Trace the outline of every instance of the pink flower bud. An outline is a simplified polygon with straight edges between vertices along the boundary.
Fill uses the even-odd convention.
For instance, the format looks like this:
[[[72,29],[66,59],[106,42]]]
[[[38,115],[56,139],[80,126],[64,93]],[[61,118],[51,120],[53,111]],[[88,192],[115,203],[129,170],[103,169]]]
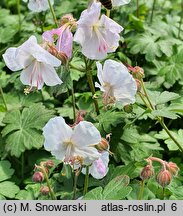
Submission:
[[[176,176],[178,174],[179,168],[175,163],[171,162],[170,162],[166,164],[168,169],[173,176]]]
[[[172,177],[171,173],[167,170],[161,170],[157,176],[157,182],[163,187],[164,187],[170,184],[172,179]]]
[[[109,149],[109,145],[108,141],[104,138],[102,138],[100,142],[100,143],[95,146],[96,147],[98,151],[104,151]]]
[[[140,176],[141,179],[144,180],[151,178],[154,174],[154,171],[152,166],[150,165],[146,165],[142,170]]]
[[[141,67],[137,66],[135,66],[134,69],[136,70],[133,74],[135,78],[140,79],[144,77],[144,71]]]
[[[38,171],[34,173],[32,177],[32,180],[35,182],[42,182],[44,180],[44,176],[42,172],[41,172]]]
[[[54,166],[54,162],[51,160],[47,160],[49,161],[46,161],[44,165],[46,166],[44,167],[51,168]]]
[[[49,188],[46,186],[41,186],[40,191],[41,194],[44,195],[48,195],[49,193]]]

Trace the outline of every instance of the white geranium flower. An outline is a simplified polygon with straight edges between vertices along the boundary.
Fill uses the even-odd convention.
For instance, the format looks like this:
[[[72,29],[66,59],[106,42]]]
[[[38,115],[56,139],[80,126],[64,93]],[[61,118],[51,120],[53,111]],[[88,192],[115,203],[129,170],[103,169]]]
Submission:
[[[112,5],[115,6],[121,6],[129,3],[131,0],[112,0]]]
[[[108,170],[109,157],[109,153],[107,151],[103,151],[98,159],[94,161],[90,167],[89,168],[89,173],[96,179],[100,179],[102,178],[107,174]],[[82,171],[83,174],[86,174],[86,168],[83,168]]]
[[[98,71],[97,74],[100,84],[96,83],[95,82],[95,86],[100,88],[100,90],[104,92],[104,104],[106,105],[110,103],[119,103],[123,105],[124,106],[135,102],[135,96],[137,89],[136,81],[134,79],[130,73],[129,73],[127,68],[121,63],[117,62],[113,60],[106,60],[102,69],[102,65],[98,62],[96,63]]]
[[[49,7],[48,0],[29,0],[28,5],[28,7],[31,11],[36,12],[46,11]],[[51,5],[55,4],[54,3],[54,0],[50,0]]]
[[[61,117],[55,117],[50,119],[43,129],[43,133],[45,140],[44,146],[46,150],[51,151],[51,154],[55,156],[58,159],[67,163],[79,165],[76,163],[79,162],[80,164],[89,165],[94,161],[99,158],[100,155],[97,150],[93,145],[100,143],[101,137],[99,132],[92,123],[86,121],[82,121],[77,124],[73,129],[65,123],[65,120]]]
[[[104,59],[107,55],[107,53],[114,52],[117,48],[119,45],[119,40],[120,38],[119,33],[124,29],[121,26],[111,19],[104,15],[102,15],[100,19],[101,5],[101,3],[98,3],[94,2],[89,9],[83,11],[80,18],[77,23],[78,27],[74,37],[74,41],[78,42],[81,45],[83,54],[90,59],[95,59],[99,60]]]
[[[3,54],[3,57],[5,62],[7,66],[10,70],[15,71],[23,69],[21,73],[20,79],[23,84],[28,85],[32,87],[37,87],[35,88],[40,89],[43,87],[44,83],[49,86],[53,86],[59,84],[63,83],[62,82],[58,76],[54,68],[60,66],[61,62],[59,60],[44,49],[38,44],[36,39],[35,36],[31,36],[27,41],[17,48],[13,47],[6,50],[5,54]]]

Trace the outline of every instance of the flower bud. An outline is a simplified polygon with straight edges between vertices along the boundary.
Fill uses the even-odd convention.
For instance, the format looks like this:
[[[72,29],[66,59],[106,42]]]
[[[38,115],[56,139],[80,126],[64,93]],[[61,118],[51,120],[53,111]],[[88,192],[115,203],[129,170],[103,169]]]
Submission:
[[[44,165],[44,166],[48,168],[48,169],[53,167],[54,166],[54,162],[51,160],[49,160],[45,162]]]
[[[95,147],[96,147],[98,151],[104,151],[109,149],[109,145],[108,141],[104,138],[102,138],[99,144],[95,145]]]
[[[62,26],[67,23],[70,22],[74,21],[76,19],[74,19],[72,14],[66,14],[63,16],[62,17],[60,21],[60,25]]]
[[[171,162],[170,162],[166,164],[168,169],[173,176],[176,176],[178,174],[179,168],[175,163]]]
[[[150,165],[146,165],[142,170],[140,176],[141,179],[144,180],[151,178],[154,174],[154,171],[152,166]]]
[[[134,77],[138,79],[142,79],[144,76],[144,71],[141,67],[137,66],[135,66],[134,69],[136,70],[133,74]]]
[[[137,91],[140,92],[141,90],[141,84],[140,80],[136,79],[135,79],[137,87]]]
[[[123,108],[126,113],[132,113],[133,109],[133,108],[132,104],[127,104],[129,105],[125,105],[124,108]]]
[[[34,173],[32,177],[32,180],[35,182],[42,182],[44,180],[44,176],[42,172],[41,172],[38,171]]]
[[[157,182],[163,187],[164,187],[170,184],[172,179],[172,177],[171,173],[167,170],[161,170],[157,176]]]
[[[44,195],[48,195],[49,193],[49,188],[46,186],[41,186],[40,191],[41,194]]]

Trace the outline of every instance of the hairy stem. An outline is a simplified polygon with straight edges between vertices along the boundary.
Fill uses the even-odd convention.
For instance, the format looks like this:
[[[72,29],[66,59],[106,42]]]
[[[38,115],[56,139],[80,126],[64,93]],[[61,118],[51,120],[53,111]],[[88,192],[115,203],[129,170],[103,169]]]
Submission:
[[[106,12],[106,16],[109,17],[110,17],[110,10],[107,9]]]
[[[6,111],[8,110],[6,101],[4,95],[3,90],[0,86],[0,93],[2,96],[2,98]]]
[[[74,90],[73,84],[72,82],[72,87],[71,92],[72,100],[73,114],[73,122],[77,121],[76,120],[76,103],[75,99]]]
[[[90,89],[92,93],[94,106],[95,106],[95,110],[98,116],[99,112],[99,108],[97,100],[94,98],[96,93],[95,90],[94,84],[93,81],[92,73],[91,68],[91,64],[88,64],[87,60],[85,58],[86,73],[88,84],[89,82]]]
[[[54,11],[53,6],[51,4],[50,0],[48,0],[49,7],[53,17],[54,23],[55,21],[55,26],[58,27],[58,24],[55,12]]]
[[[89,166],[86,166],[86,172],[85,176],[84,189],[83,195],[85,195],[88,191],[89,177]]]
[[[142,200],[144,191],[144,187],[145,183],[143,179],[140,183],[140,188],[138,196],[138,200]]]
[[[159,116],[158,115],[157,119],[159,123],[160,123],[162,127],[166,132],[168,135],[174,142],[177,146],[182,153],[183,151],[183,147],[181,145],[176,139],[170,131],[164,122],[163,118]],[[144,93],[144,95],[147,100],[149,104],[148,105],[143,97],[142,93],[139,93],[140,96],[142,100],[146,106],[148,108],[152,111],[155,110],[155,107],[153,106],[151,101],[147,93],[143,80],[141,78],[141,83],[142,89]]]
[[[136,15],[138,19],[139,17],[139,0],[136,0]]]
[[[151,14],[150,21],[152,24],[154,11],[155,10],[156,0],[153,0],[153,4]]]
[[[161,117],[158,117],[158,120],[161,125],[166,132],[169,136],[174,142],[177,146],[181,152],[183,152],[183,148],[180,144],[175,138],[169,130]]]
[[[51,185],[47,174],[44,167],[41,167],[41,170],[44,176],[46,182],[49,189],[49,192],[52,200],[56,200],[57,199],[54,192],[53,191],[51,187]]]
[[[178,38],[180,38],[181,29],[183,20],[183,0],[182,0],[181,5],[181,16],[179,26],[178,34]]]
[[[19,27],[18,28],[20,32],[21,29],[21,19],[20,6],[20,0],[17,0],[17,9],[19,21]]]

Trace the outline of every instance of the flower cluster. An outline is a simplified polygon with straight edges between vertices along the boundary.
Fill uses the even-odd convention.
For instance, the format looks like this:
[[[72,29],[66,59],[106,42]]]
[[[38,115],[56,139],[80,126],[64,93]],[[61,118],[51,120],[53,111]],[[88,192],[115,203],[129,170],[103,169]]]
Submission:
[[[150,157],[145,160],[149,163],[142,169],[140,176],[142,180],[145,180],[150,178],[154,176],[154,171],[152,163],[152,161],[156,161],[160,163],[162,165],[162,169],[160,171],[157,175],[156,179],[159,184],[163,187],[164,187],[170,184],[174,175],[175,177],[178,173],[179,169],[177,165],[175,163],[171,162],[167,162],[155,157]]]
[[[81,51],[84,56],[90,60],[102,60],[106,58],[108,53],[115,52],[119,45],[120,35],[124,28],[107,16],[101,13],[102,4],[98,1],[93,1],[89,8],[82,12],[78,21],[75,20],[71,14],[67,14],[62,17],[59,23],[59,27],[46,31],[42,35],[42,43],[38,44],[35,36],[32,36],[20,46],[7,49],[3,56],[5,62],[8,68],[13,71],[21,70],[20,79],[23,84],[29,86],[28,92],[34,88],[41,89],[44,83],[49,86],[53,86],[63,84],[55,69],[61,66],[61,63],[69,65],[69,62],[72,57],[73,49],[73,42],[78,43],[81,47]],[[58,159],[67,164],[70,164],[74,169],[82,168],[82,172],[85,173],[85,167],[89,166],[89,173],[95,178],[99,179],[105,176],[108,170],[109,154],[109,144],[107,140],[101,137],[100,133],[93,124],[84,120],[85,111],[79,113],[74,124],[69,126],[62,117],[55,117],[49,120],[43,129],[43,134],[45,139],[44,148],[49,151]],[[99,82],[94,84],[103,92],[103,104],[105,105],[118,103],[123,106],[134,103],[137,86],[135,80],[129,72],[126,66],[119,62],[112,60],[106,60],[103,66],[99,61],[96,63],[97,69],[97,75]],[[49,6],[53,5],[54,1],[34,0],[29,0],[28,5],[29,9],[35,12],[46,11]],[[113,6],[118,6],[126,4],[131,0],[112,0]],[[39,170],[33,176],[34,180],[43,181],[44,177]]]

